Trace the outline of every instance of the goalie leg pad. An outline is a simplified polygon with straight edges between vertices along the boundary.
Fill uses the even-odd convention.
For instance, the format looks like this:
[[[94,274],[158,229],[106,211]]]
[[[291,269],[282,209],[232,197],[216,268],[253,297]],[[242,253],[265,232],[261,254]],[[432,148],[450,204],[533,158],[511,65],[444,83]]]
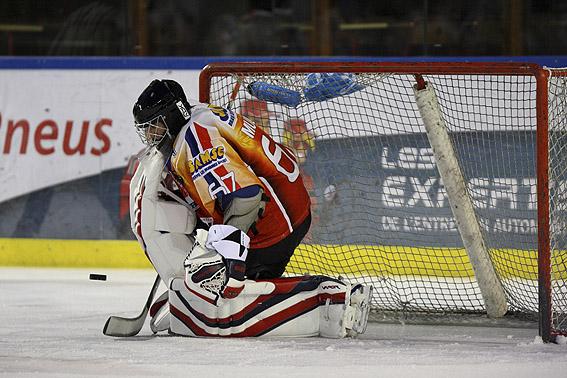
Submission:
[[[296,337],[319,336],[338,338],[349,335],[348,327],[354,325],[353,309],[348,305],[351,297],[349,284],[323,276],[306,276],[259,281],[246,280],[242,293],[235,299],[225,299],[218,296],[213,299],[202,294],[182,279],[174,278],[170,284],[169,297],[171,317],[170,329],[173,334],[210,337],[215,336],[241,337],[258,336],[279,336]]]
[[[168,290],[158,297],[158,298],[150,308],[149,312],[150,316],[150,329],[154,334],[159,332],[164,331],[169,329],[169,322],[170,318],[168,300]]]
[[[265,336],[291,336],[298,337],[315,336],[319,334],[319,311],[320,301],[317,282],[300,277],[289,279],[283,279],[268,281],[256,281],[246,280],[243,291],[237,298],[231,299],[218,298],[215,303],[197,295],[192,291],[180,280],[174,279],[170,287],[171,332],[180,335],[209,337],[213,336],[238,337]],[[338,294],[338,300],[344,300],[344,295]]]
[[[347,335],[351,337],[355,337],[359,334],[364,333],[367,327],[367,324],[370,311],[370,300],[371,302],[373,288],[370,286],[356,285],[351,291],[349,303],[350,310],[347,315],[345,321],[345,326],[347,330]]]
[[[370,308],[370,302],[372,290],[372,286],[365,286],[358,284],[352,288],[347,282],[345,290],[345,300],[343,304],[334,304],[328,301],[325,304],[321,309],[320,314],[320,336],[328,338],[335,338],[354,337],[365,332]],[[325,289],[324,285],[321,289]]]

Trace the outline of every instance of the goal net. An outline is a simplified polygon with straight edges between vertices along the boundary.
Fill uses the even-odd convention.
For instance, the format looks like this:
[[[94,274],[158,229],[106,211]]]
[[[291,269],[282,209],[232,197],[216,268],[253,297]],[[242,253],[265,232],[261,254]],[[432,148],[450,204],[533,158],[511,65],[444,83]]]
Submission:
[[[468,313],[499,317],[512,314],[541,321],[545,338],[567,331],[567,265],[567,154],[566,83],[563,71],[551,71],[529,64],[379,63],[234,63],[209,65],[201,74],[200,100],[231,108],[247,117],[295,152],[312,199],[313,225],[290,263],[286,273],[340,276],[374,286],[373,306],[378,317],[383,314],[440,316]]]

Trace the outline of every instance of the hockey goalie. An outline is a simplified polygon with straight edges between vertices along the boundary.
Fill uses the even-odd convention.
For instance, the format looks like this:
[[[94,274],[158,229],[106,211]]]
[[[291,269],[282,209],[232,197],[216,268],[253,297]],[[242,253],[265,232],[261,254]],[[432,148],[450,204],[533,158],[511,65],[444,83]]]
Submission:
[[[150,311],[152,331],[191,336],[320,336],[334,338],[358,335],[366,330],[372,287],[351,284],[331,277],[321,276],[282,277],[291,256],[307,232],[311,222],[310,201],[292,151],[274,141],[270,135],[245,118],[228,109],[205,104],[189,103],[180,84],[171,80],[154,80],[140,95],[133,110],[137,132],[148,147],[141,158],[139,167],[131,182],[130,205],[132,228],[139,242],[161,278],[168,286],[168,291],[155,301]]]

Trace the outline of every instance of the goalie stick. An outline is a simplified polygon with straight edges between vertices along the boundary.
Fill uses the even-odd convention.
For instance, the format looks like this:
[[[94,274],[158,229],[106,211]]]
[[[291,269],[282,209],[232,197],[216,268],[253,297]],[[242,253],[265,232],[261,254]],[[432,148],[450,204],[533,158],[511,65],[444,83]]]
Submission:
[[[134,336],[139,333],[143,326],[152,301],[159,286],[160,282],[160,276],[157,275],[145,305],[141,314],[133,318],[128,318],[116,316],[110,316],[104,326],[103,331],[104,335],[116,337],[125,337]]]

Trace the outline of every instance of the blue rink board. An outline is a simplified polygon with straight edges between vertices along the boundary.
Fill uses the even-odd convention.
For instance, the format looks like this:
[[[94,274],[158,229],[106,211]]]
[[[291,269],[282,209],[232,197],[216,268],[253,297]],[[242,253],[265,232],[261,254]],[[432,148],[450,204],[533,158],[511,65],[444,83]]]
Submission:
[[[349,61],[368,62],[523,62],[534,63],[549,67],[567,67],[567,56],[495,56],[473,57],[425,57],[421,56],[411,57],[351,57],[347,56],[335,57],[319,57],[315,56],[297,57],[268,56],[258,57],[254,56],[244,57],[239,57],[0,57],[0,69],[194,69],[200,69],[212,62],[250,61],[271,62],[303,62],[316,61],[339,62]]]

